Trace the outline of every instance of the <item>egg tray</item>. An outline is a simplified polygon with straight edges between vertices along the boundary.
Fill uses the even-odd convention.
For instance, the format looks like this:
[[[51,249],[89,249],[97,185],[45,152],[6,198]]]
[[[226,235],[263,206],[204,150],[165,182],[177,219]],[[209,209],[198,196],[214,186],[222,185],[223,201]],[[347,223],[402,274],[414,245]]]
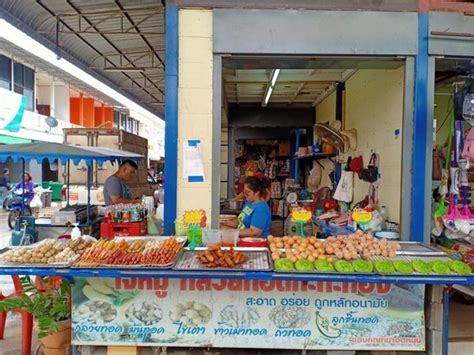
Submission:
[[[186,248],[181,257],[173,268],[174,270],[201,271],[272,271],[273,269],[271,262],[271,257],[267,248],[241,248],[237,247],[233,250],[239,251],[249,258],[248,261],[233,268],[221,268],[223,267],[211,268],[207,267],[200,262],[198,258],[199,254],[207,250],[207,247],[200,247],[193,250]]]

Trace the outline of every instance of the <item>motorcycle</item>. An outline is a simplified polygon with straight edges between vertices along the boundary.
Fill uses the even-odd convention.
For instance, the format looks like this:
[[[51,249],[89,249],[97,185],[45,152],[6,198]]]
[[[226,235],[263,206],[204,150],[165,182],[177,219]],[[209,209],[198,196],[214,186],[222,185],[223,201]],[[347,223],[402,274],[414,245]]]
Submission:
[[[4,206],[9,212],[8,217],[8,225],[10,229],[14,229],[16,219],[21,216],[28,216],[32,215],[32,211],[29,205],[31,200],[34,196],[34,192],[24,191],[20,189],[15,190],[11,191],[10,196],[5,199]]]

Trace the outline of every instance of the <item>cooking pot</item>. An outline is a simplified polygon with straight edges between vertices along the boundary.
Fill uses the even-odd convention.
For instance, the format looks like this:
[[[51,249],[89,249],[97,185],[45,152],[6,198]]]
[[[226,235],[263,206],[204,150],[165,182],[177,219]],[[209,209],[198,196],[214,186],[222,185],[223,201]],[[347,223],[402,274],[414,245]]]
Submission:
[[[241,210],[243,206],[243,201],[239,200],[229,200],[229,208],[232,210]]]

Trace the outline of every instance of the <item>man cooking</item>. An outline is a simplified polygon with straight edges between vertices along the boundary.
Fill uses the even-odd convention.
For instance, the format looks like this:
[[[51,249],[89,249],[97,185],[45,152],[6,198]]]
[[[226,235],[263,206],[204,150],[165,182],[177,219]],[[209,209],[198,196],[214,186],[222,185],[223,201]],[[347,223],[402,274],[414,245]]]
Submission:
[[[105,181],[104,188],[104,197],[106,205],[110,205],[122,203],[139,203],[141,199],[137,198],[133,199],[131,194],[126,183],[132,179],[138,169],[138,167],[136,163],[130,160],[124,160],[120,165],[118,170],[115,174],[111,176]]]

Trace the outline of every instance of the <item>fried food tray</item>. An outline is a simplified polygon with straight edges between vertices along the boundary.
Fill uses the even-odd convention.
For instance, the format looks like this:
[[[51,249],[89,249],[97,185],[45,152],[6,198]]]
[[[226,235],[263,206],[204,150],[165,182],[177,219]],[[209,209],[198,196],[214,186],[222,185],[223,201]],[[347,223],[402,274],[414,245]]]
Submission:
[[[88,264],[82,265],[74,264],[70,267],[80,269],[101,268],[124,269],[124,268],[129,269],[165,269],[169,269],[173,268],[176,264],[180,257],[183,252],[182,248],[178,253],[173,262],[168,264],[161,265],[145,264],[119,265],[112,264],[104,264],[100,263],[96,264]]]
[[[207,267],[200,262],[197,256],[208,249],[204,247],[201,248],[197,248],[193,251],[188,248],[186,248],[176,264],[173,268],[174,270],[211,271],[240,271],[244,270],[253,271],[272,271],[273,269],[271,265],[271,258],[267,248],[242,248],[236,247],[234,250],[241,252],[250,259],[248,261],[233,268],[211,268]],[[228,249],[227,247],[222,249]]]
[[[33,268],[46,268],[50,267],[59,268],[65,268],[70,267],[72,263],[74,263],[77,259],[73,261],[69,262],[61,263],[50,263],[46,264],[38,263],[25,264],[15,263],[10,263],[2,260],[2,255],[10,250],[14,250],[19,248],[32,249],[40,245],[42,242],[37,243],[26,246],[8,247],[0,249],[0,268],[16,268],[20,269],[22,268],[26,269]]]

